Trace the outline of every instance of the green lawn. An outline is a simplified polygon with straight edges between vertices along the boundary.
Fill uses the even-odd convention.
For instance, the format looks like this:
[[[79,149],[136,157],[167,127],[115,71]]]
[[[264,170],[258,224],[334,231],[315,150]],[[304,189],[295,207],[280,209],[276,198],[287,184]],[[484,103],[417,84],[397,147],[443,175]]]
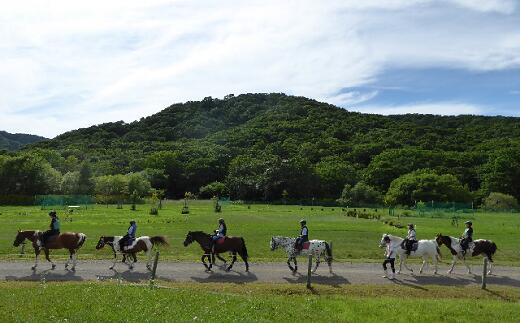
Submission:
[[[182,205],[180,201],[167,203],[157,216],[148,215],[149,207],[145,205],[138,205],[138,211],[132,211],[125,205],[123,210],[119,210],[114,206],[107,207],[98,205],[91,209],[77,211],[71,216],[72,222],[67,221],[67,211],[57,210],[62,222],[62,231],[79,231],[88,235],[86,246],[81,251],[80,258],[111,258],[108,250],[96,251],[94,247],[100,235],[120,235],[124,233],[130,219],[136,219],[138,223],[138,235],[166,235],[172,244],[161,253],[164,257],[174,260],[199,261],[201,251],[195,246],[183,247],[182,242],[188,230],[201,230],[209,232],[215,228],[217,217],[224,217],[228,225],[228,234],[245,238],[252,261],[281,261],[285,256],[281,251],[271,252],[269,248],[270,237],[274,235],[295,236],[299,233],[298,219],[307,218],[311,239],[324,239],[333,242],[334,257],[340,261],[379,261],[382,256],[378,244],[382,234],[386,232],[402,236],[406,235],[406,230],[393,227],[376,220],[357,219],[345,216],[341,208],[322,207],[278,206],[261,204],[245,205],[224,204],[221,214],[214,213],[211,201],[194,201],[190,203],[190,214],[185,218],[180,212]],[[476,238],[492,239],[499,246],[496,258],[498,264],[509,264],[520,265],[520,256],[517,243],[520,232],[520,214],[456,214],[460,217],[473,219]],[[11,246],[18,229],[46,229],[49,222],[48,211],[43,211],[38,207],[0,207],[0,258],[25,259],[18,256],[20,250]],[[463,225],[456,227],[451,225],[451,213],[438,218],[428,214],[422,217],[402,217],[399,221],[403,224],[414,222],[417,226],[418,237],[431,239],[439,232],[457,237],[463,230]],[[388,218],[388,210],[381,209],[377,212]],[[443,254],[448,258],[448,250],[443,247]],[[65,252],[54,252],[55,255],[65,255]],[[398,218],[391,218],[395,223]]]
[[[411,287],[393,286],[354,286],[332,287],[316,285],[313,291],[306,290],[304,286],[253,284],[242,285],[226,284],[185,284],[171,283],[161,288],[154,288],[125,284],[91,282],[85,283],[56,283],[2,282],[0,286],[2,297],[0,304],[1,322],[166,322],[208,321],[231,322],[377,322],[517,322],[520,314],[520,289],[504,288],[488,291],[472,288],[428,286],[418,290]]]

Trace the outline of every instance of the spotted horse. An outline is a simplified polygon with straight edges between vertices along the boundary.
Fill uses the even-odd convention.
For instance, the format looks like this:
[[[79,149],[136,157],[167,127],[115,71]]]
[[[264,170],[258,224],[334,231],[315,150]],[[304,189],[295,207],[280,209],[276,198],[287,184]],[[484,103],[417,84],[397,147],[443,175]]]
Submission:
[[[299,256],[305,256],[312,255],[315,259],[315,266],[312,271],[314,274],[319,266],[322,256],[324,256],[329,268],[329,272],[332,273],[332,259],[333,261],[332,251],[329,244],[325,241],[321,240],[312,240],[305,242],[301,251],[296,250],[295,247],[296,238],[288,237],[275,236],[271,238],[270,247],[272,252],[278,248],[284,249],[286,252],[288,257],[287,264],[290,270],[294,273],[296,273],[298,269],[296,257]],[[294,268],[291,264],[291,260],[294,264]]]

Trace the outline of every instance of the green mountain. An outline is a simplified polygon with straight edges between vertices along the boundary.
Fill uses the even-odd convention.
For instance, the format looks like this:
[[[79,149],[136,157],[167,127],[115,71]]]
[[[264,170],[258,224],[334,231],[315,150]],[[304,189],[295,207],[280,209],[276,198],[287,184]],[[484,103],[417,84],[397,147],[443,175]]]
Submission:
[[[26,134],[12,134],[4,131],[0,131],[0,150],[16,151],[25,145],[46,140],[46,138],[34,135]]]
[[[230,95],[222,99],[207,98],[203,100],[175,104],[156,114],[131,123],[117,122],[98,125],[65,133],[53,139],[33,144],[25,148],[24,152],[49,151],[57,152],[61,158],[47,158],[53,167],[63,172],[67,169],[66,162],[89,160],[95,175],[100,175],[147,171],[154,187],[165,189],[171,196],[181,196],[187,191],[198,192],[200,187],[216,181],[225,183],[234,198],[278,199],[286,190],[286,196],[297,198],[306,197],[337,198],[345,184],[367,183],[384,194],[392,181],[405,174],[422,169],[429,169],[435,172],[453,175],[472,192],[500,191],[520,197],[520,190],[512,181],[520,175],[515,173],[507,176],[499,172],[520,172],[519,168],[514,168],[520,155],[520,119],[511,117],[409,115],[387,116],[358,113],[310,99],[280,94],[246,94],[237,96]],[[495,163],[503,158],[503,164]]]

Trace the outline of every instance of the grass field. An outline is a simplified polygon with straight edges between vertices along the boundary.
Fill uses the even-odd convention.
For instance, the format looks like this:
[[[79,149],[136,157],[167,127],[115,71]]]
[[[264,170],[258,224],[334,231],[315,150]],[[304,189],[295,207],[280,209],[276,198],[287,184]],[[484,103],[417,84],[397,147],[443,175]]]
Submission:
[[[158,322],[217,321],[224,322],[238,321],[273,322],[424,322],[517,322],[520,314],[520,289],[503,288],[486,291],[475,288],[464,288],[429,286],[419,289],[401,286],[346,286],[340,287],[316,286],[311,292],[302,286],[254,284],[241,285],[227,284],[187,284],[171,283],[158,288],[125,284],[92,282],[86,283],[56,283],[2,282],[0,286],[2,297],[0,308],[3,322],[109,322]]]
[[[80,259],[91,258],[111,258],[108,250],[96,251],[94,247],[100,235],[122,235],[127,228],[130,218],[138,221],[138,235],[166,235],[172,244],[162,252],[163,257],[173,260],[199,261],[201,250],[195,246],[183,247],[182,243],[188,230],[201,230],[209,232],[215,228],[217,217],[224,217],[228,226],[228,234],[245,238],[249,252],[252,261],[280,261],[286,257],[281,251],[271,252],[269,248],[270,237],[274,235],[295,236],[299,233],[299,218],[307,218],[311,239],[321,239],[333,241],[334,258],[339,261],[380,261],[383,251],[377,247],[382,234],[386,232],[402,236],[406,235],[406,229],[399,229],[377,220],[358,219],[345,216],[341,208],[335,207],[286,206],[261,204],[245,205],[225,204],[222,209],[222,213],[214,213],[212,201],[191,201],[190,206],[190,214],[186,217],[180,213],[182,205],[179,201],[167,202],[157,217],[148,215],[149,205],[138,205],[138,211],[132,211],[126,204],[121,211],[114,206],[95,205],[92,209],[75,211],[70,217],[65,210],[57,210],[62,222],[62,231],[78,231],[87,234],[88,240],[80,255]],[[499,246],[496,258],[498,264],[520,265],[520,254],[517,249],[520,232],[520,214],[472,213],[457,215],[465,219],[473,219],[476,238],[492,239]],[[32,255],[19,256],[19,249],[12,246],[17,229],[36,229],[45,230],[49,222],[48,211],[43,211],[38,207],[0,207],[0,258],[32,259]],[[403,224],[413,222],[417,225],[418,237],[431,239],[439,232],[459,237],[463,229],[462,221],[459,227],[451,226],[451,218],[454,214],[434,215],[427,214],[421,217],[391,218],[395,222],[399,221]],[[380,209],[379,213],[389,219],[388,210]],[[65,252],[53,251],[54,257],[63,257]],[[442,251],[447,261],[448,250],[443,247]]]

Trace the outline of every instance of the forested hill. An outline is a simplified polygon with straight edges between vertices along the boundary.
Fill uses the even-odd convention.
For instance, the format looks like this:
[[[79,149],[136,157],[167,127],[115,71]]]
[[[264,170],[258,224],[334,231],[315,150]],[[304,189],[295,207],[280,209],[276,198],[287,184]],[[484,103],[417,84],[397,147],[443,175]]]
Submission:
[[[4,150],[13,151],[20,149],[24,145],[41,141],[46,140],[46,138],[34,135],[26,134],[12,134],[4,131],[0,131],[0,150]]]
[[[520,159],[520,119],[508,117],[411,115],[387,116],[357,113],[310,99],[279,94],[247,94],[236,96],[175,104],[156,114],[129,124],[121,122],[109,123],[69,132],[50,140],[38,143],[24,149],[28,153],[38,153],[47,158],[53,167],[63,173],[71,170],[71,164],[85,160],[89,161],[95,175],[115,174],[146,171],[155,187],[164,189],[172,196],[181,196],[188,191],[197,193],[201,187],[213,182],[221,182],[234,198],[278,199],[283,195],[295,198],[315,196],[321,198],[337,198],[346,184],[353,186],[360,182],[385,195],[393,181],[404,175],[422,169],[438,174],[451,174],[477,196],[493,190],[520,196],[515,180],[520,178],[520,167],[516,167]]]

